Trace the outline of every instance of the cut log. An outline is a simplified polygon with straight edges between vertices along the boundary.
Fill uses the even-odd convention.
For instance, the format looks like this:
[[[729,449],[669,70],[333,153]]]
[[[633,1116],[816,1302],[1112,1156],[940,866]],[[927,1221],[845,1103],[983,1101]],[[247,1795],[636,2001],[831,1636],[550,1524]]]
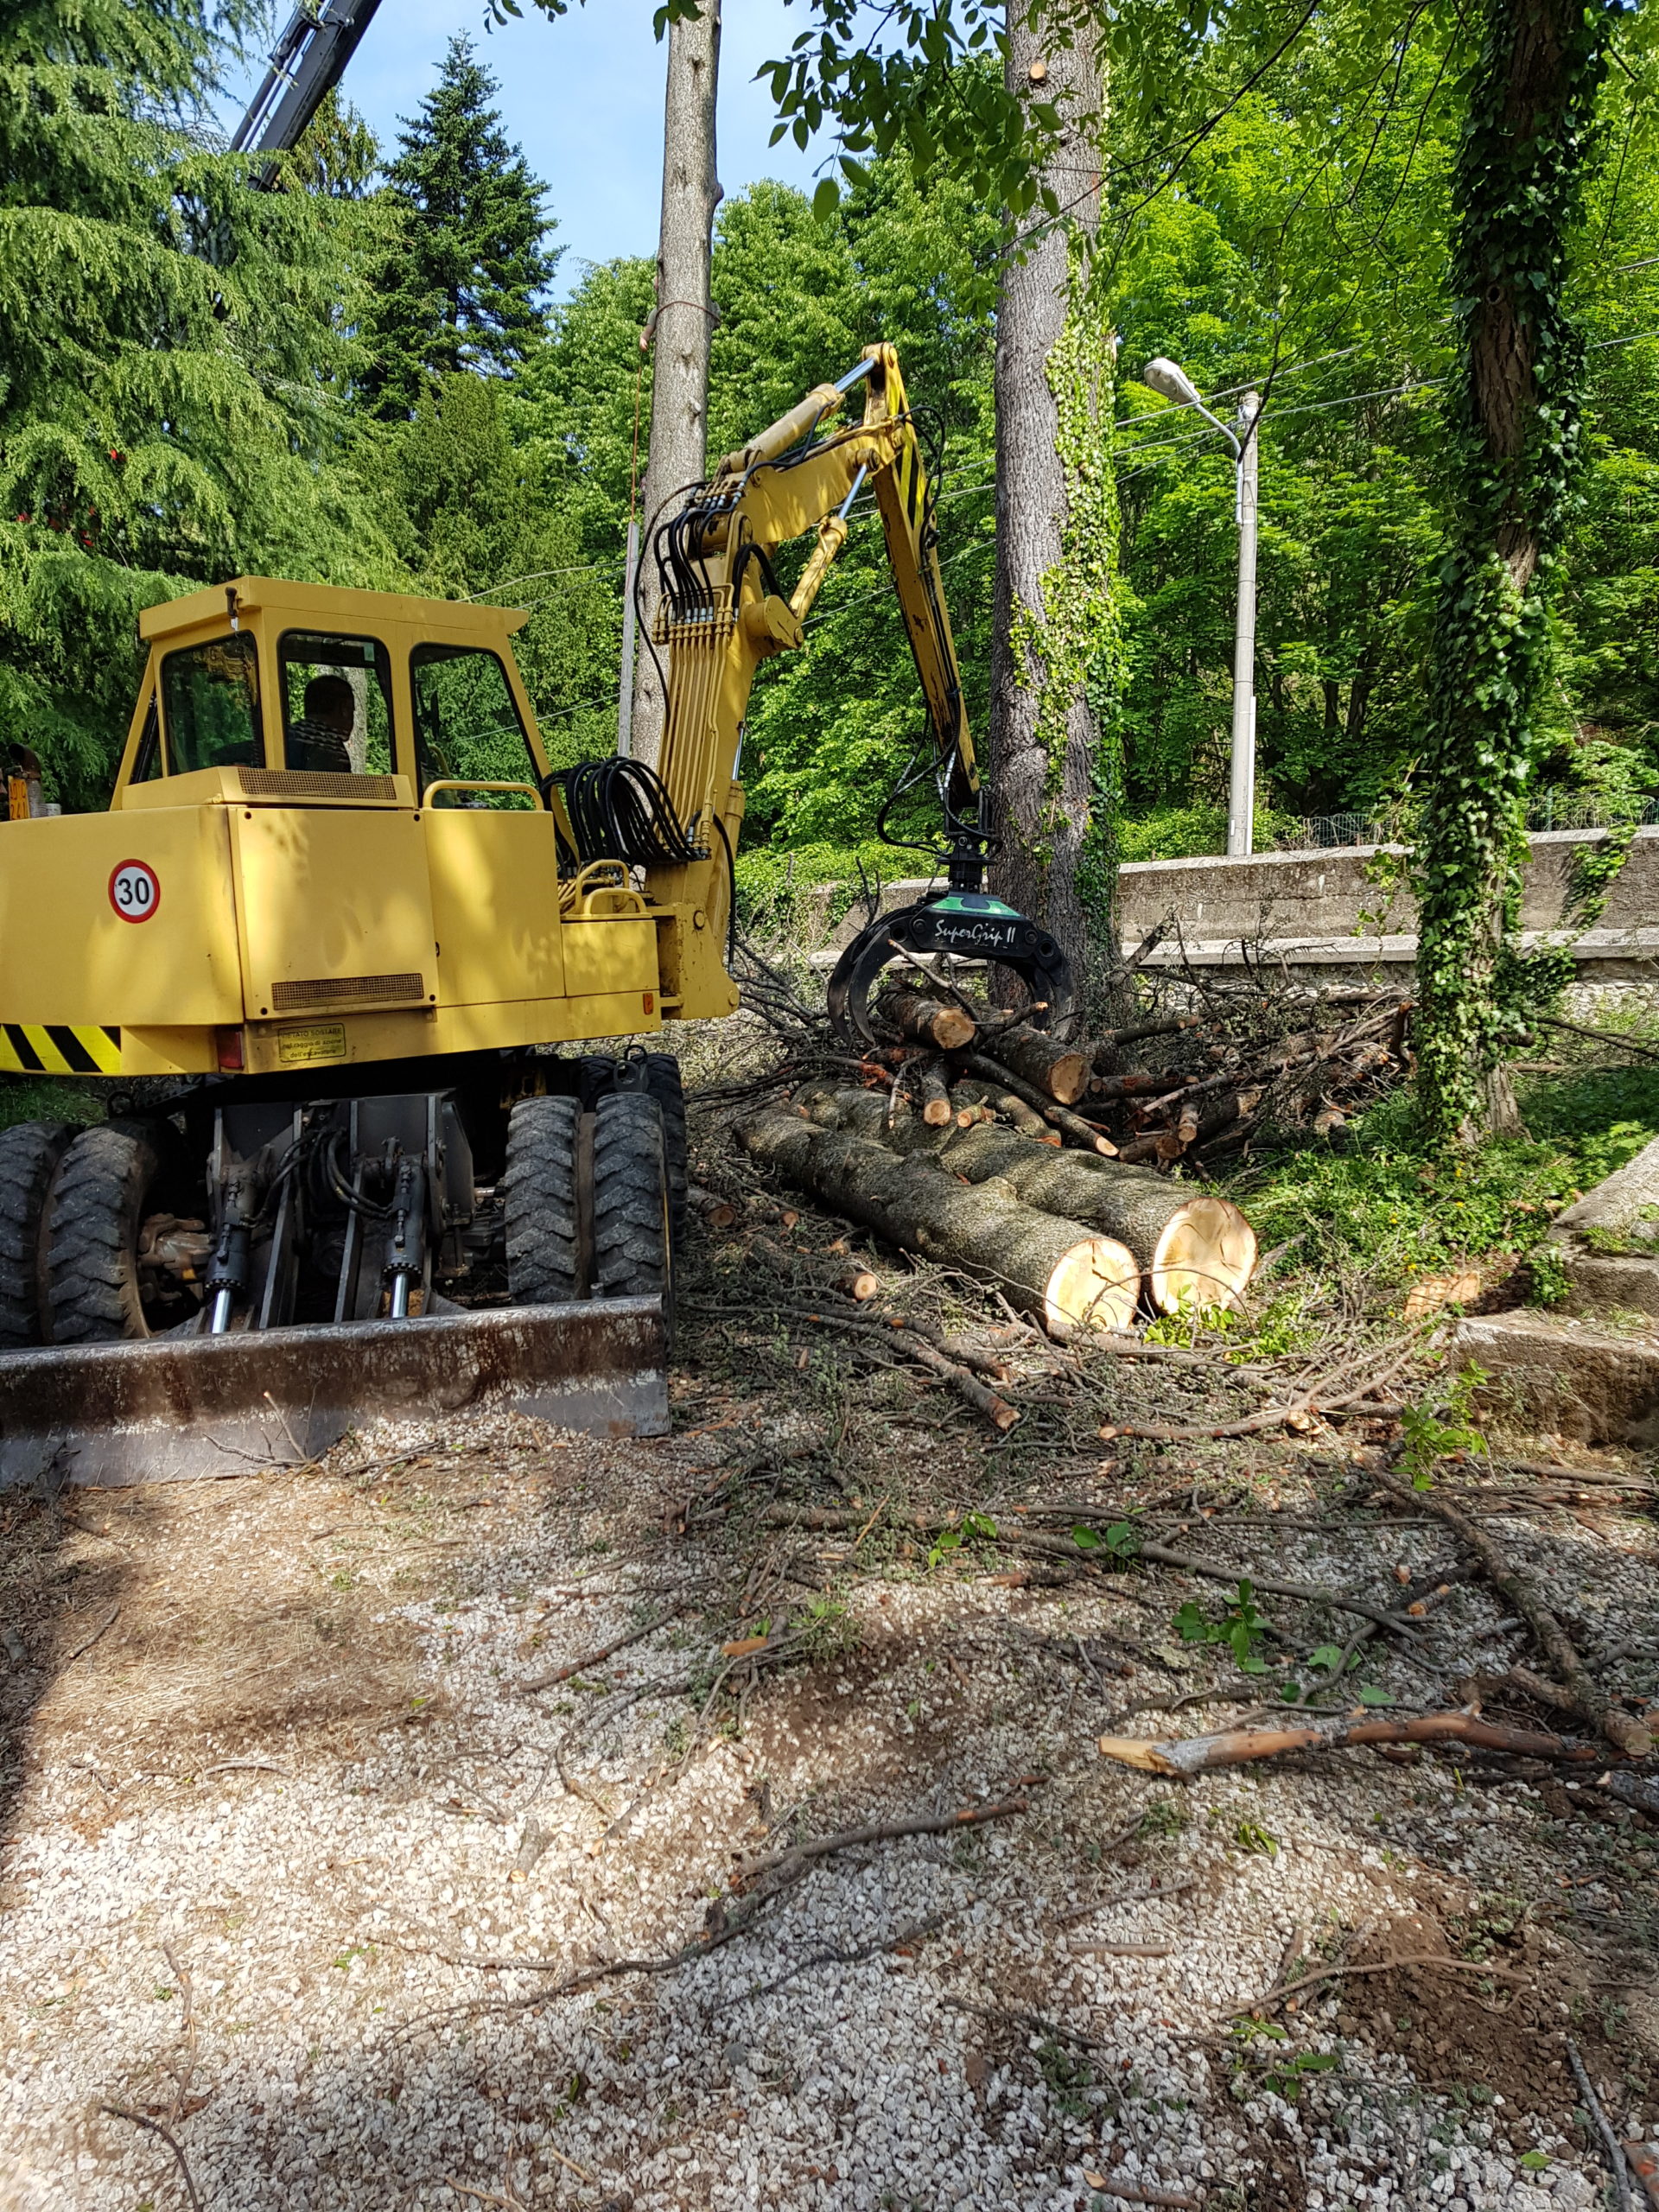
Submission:
[[[1082,1148],[1115,1157],[1118,1147],[1105,1135],[1083,1118],[1020,1078],[1009,1075],[1004,1077],[995,1060],[988,1055],[970,1052],[963,1058],[966,1072],[992,1084],[1002,1083],[1014,1096],[1037,1114],[1040,1120]],[[1038,1135],[1041,1132],[1010,1117],[1027,1135]]]
[[[898,1247],[953,1265],[996,1283],[1012,1300],[1060,1338],[1084,1328],[1125,1329],[1132,1320],[1140,1290],[1140,1271],[1129,1250],[1116,1238],[1022,1205],[1002,1183],[965,1185],[925,1155],[906,1157],[883,1143],[817,1125],[789,1110],[771,1109],[739,1127],[738,1140],[753,1158],[836,1210],[863,1224]],[[913,1119],[903,1126],[921,1135],[924,1127]]]
[[[893,1024],[906,1039],[944,1051],[961,1050],[972,1043],[977,1032],[975,1020],[963,1007],[929,996],[903,985],[890,986],[878,1001],[876,1014]]]
[[[931,1061],[918,1069],[912,1079],[915,1095],[921,1100],[921,1118],[925,1126],[943,1128],[954,1120],[954,1110],[949,1088],[938,1062]]]
[[[1062,1105],[1071,1106],[1084,1095],[1091,1074],[1090,1051],[1085,1047],[1061,1044],[1042,1032],[1020,1024],[1007,1030],[995,1040],[994,1057],[1014,1074]]]
[[[1161,1312],[1236,1305],[1255,1265],[1256,1241],[1246,1217],[1230,1200],[1171,1180],[1152,1170],[1077,1151],[1060,1154],[1005,1129],[987,1126],[935,1132],[910,1119],[883,1127],[883,1103],[877,1095],[854,1089],[818,1088],[802,1094],[802,1104],[815,1122],[871,1138],[905,1153],[927,1152],[950,1173],[975,1185],[1004,1182],[1022,1203],[1085,1224],[1126,1244],[1144,1272],[1153,1304]]]
[[[1116,1076],[1093,1077],[1089,1087],[1090,1095],[1099,1100],[1113,1102],[1154,1091],[1158,1086],[1160,1078],[1148,1070],[1132,1070]]]
[[[1000,1116],[1024,1137],[1056,1147],[1061,1142],[1058,1132],[1052,1130],[1043,1116],[1016,1093],[996,1083],[976,1079],[970,1083],[958,1083],[957,1095],[970,1103],[978,1102]]]
[[[1155,1018],[1106,1033],[1096,1042],[1093,1064],[1096,1072],[1107,1077],[1116,1071],[1116,1055],[1127,1046],[1153,1038],[1182,1032],[1200,1025],[1204,1017],[1197,1014],[1174,1018]]]

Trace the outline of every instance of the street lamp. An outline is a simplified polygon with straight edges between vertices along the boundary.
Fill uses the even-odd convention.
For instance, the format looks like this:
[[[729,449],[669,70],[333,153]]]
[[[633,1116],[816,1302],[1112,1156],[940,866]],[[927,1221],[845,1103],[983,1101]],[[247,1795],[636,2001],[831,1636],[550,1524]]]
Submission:
[[[1146,364],[1141,381],[1175,405],[1193,408],[1226,437],[1236,458],[1238,560],[1227,850],[1229,856],[1249,856],[1253,848],[1255,718],[1254,685],[1259,441],[1255,434],[1262,405],[1257,393],[1247,391],[1240,400],[1237,434],[1205,406],[1195,385],[1182,368],[1165,357],[1158,357]]]

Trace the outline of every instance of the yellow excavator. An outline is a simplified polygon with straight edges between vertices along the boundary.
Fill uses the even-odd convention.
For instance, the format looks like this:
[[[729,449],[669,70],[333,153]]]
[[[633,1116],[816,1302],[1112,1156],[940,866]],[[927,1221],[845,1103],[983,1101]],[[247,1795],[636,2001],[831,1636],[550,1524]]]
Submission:
[[[105,1121],[39,1120],[0,1132],[0,1484],[149,1480],[308,1459],[367,1416],[492,1406],[615,1433],[665,1429],[675,1244],[685,1200],[685,1124],[677,1061],[654,1046],[668,1024],[730,1015],[741,999],[730,967],[744,719],[758,665],[804,643],[804,623],[866,489],[876,505],[928,712],[920,772],[936,778],[945,825],[939,893],[864,931],[830,979],[831,1014],[849,1039],[869,1035],[868,990],[887,962],[953,951],[1011,968],[1055,1023],[1071,1008],[1071,978],[1054,940],[982,890],[988,831],[938,563],[935,498],[893,349],[882,344],[734,454],[648,533],[663,597],[651,645],[668,709],[659,771],[620,755],[552,772],[510,643],[524,616],[493,607],[244,577],[146,611],[147,664],[107,813],[46,813],[29,754],[16,751],[0,835],[0,1071],[106,1083]],[[814,529],[817,538],[792,591],[777,580],[779,549]]]

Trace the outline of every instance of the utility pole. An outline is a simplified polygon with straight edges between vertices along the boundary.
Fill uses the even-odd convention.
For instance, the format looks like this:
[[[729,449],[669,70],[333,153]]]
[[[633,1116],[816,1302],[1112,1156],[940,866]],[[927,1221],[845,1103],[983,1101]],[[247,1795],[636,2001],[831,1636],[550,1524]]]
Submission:
[[[642,505],[646,529],[665,502],[683,486],[702,480],[706,469],[709,344],[715,314],[710,297],[711,224],[721,194],[717,179],[715,124],[721,22],[720,0],[700,0],[700,15],[676,19],[669,30],[660,233],[657,268],[657,301],[643,342],[655,345],[651,428]],[[632,716],[619,715],[619,746],[654,768],[661,752],[665,707],[655,658],[647,648],[632,668]],[[649,642],[660,596],[650,552],[640,563],[639,536],[631,531],[625,610],[625,651],[632,645],[632,611],[636,605]]]
[[[1228,440],[1236,461],[1236,515],[1238,544],[1227,850],[1228,857],[1248,857],[1252,853],[1255,764],[1255,658],[1260,397],[1248,390],[1240,401],[1237,433],[1209,410],[1185,370],[1164,356],[1147,362],[1141,374],[1146,385],[1178,406],[1192,408]]]
[[[1248,856],[1252,853],[1255,767],[1255,658],[1259,441],[1255,434],[1262,404],[1256,392],[1248,391],[1240,400],[1237,470],[1238,575],[1236,600],[1227,851],[1230,857]]]

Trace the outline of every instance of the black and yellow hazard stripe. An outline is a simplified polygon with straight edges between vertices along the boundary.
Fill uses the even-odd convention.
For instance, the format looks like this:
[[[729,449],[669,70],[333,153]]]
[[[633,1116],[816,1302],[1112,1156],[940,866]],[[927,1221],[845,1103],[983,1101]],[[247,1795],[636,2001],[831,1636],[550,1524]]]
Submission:
[[[115,1075],[121,1072],[120,1029],[115,1026],[0,1023],[0,1073],[72,1075]]]

